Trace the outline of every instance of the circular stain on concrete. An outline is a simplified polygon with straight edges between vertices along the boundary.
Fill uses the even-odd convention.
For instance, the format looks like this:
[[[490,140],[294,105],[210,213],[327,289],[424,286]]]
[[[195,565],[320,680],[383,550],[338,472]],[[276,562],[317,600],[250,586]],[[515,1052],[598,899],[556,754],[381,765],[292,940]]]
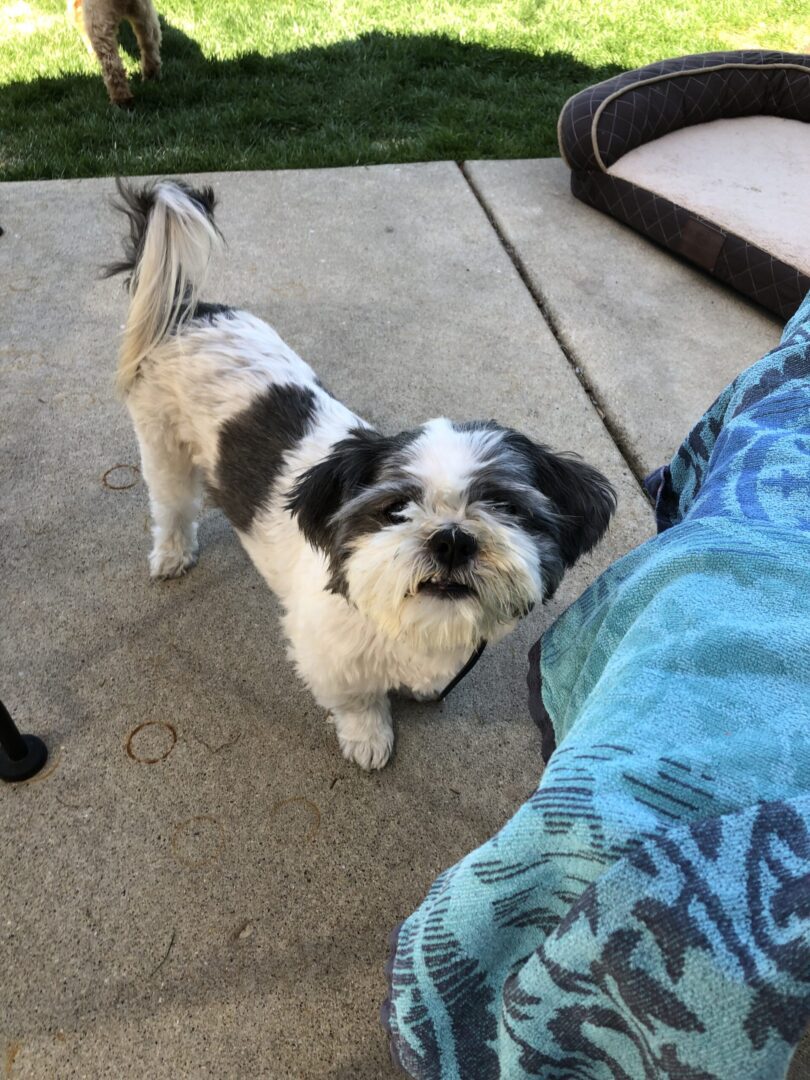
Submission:
[[[101,484],[109,490],[117,491],[132,488],[137,484],[140,478],[140,471],[138,466],[127,464],[116,464],[105,471],[101,478]]]
[[[310,842],[314,841],[320,826],[321,814],[317,805],[310,800],[302,797],[295,797],[279,801],[270,811],[269,820],[278,835],[287,842],[305,841]]]
[[[59,747],[56,753],[49,751],[49,758],[47,767],[42,771],[23,781],[18,784],[20,787],[37,783],[43,781],[51,776],[57,769],[61,763],[64,752],[64,747]]]
[[[137,762],[151,765],[165,760],[174,748],[177,740],[176,730],[171,724],[161,721],[148,721],[137,726],[129,735],[125,744],[127,755],[133,760]]]
[[[193,870],[215,862],[220,858],[225,847],[225,837],[223,825],[211,816],[204,815],[190,818],[176,826],[171,842],[173,855],[183,865]]]

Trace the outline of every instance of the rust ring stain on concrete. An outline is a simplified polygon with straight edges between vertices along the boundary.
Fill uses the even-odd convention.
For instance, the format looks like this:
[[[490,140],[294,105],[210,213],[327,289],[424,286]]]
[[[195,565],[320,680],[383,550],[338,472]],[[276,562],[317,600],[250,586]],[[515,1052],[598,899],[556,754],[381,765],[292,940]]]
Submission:
[[[23,1045],[21,1041],[15,1040],[11,1040],[6,1044],[5,1065],[4,1073],[6,1078],[11,1078],[15,1060]]]
[[[60,746],[57,752],[54,756],[49,755],[48,765],[45,769],[26,780],[21,782],[19,786],[36,784],[49,778],[57,769],[61,763],[64,748]]]
[[[270,811],[269,822],[273,822],[283,808],[289,806],[300,806],[306,809],[310,816],[310,824],[304,838],[306,841],[313,842],[319,830],[321,819],[321,813],[319,807],[311,800],[301,797],[293,797],[281,801],[275,804]]]
[[[130,732],[125,743],[126,753],[131,759],[139,763],[150,764],[158,763],[166,759],[173,749],[177,741],[177,735],[176,730],[172,724],[162,721],[148,721],[140,724]],[[140,756],[132,746],[133,739],[143,730],[154,727],[163,729],[168,732],[170,741],[164,752],[158,756],[150,757]]]
[[[125,490],[134,487],[138,482],[140,478],[140,469],[135,465],[118,463],[105,471],[101,478],[102,485],[108,489],[114,491]],[[129,474],[129,478],[127,482],[119,483],[112,482],[109,478],[111,473],[117,470],[126,470]]]
[[[222,824],[216,819],[207,815],[199,815],[179,823],[175,828],[171,843],[173,855],[181,864],[191,869],[196,869],[214,862],[220,858],[225,848],[225,833]],[[195,848],[199,849],[200,855],[194,855]]]

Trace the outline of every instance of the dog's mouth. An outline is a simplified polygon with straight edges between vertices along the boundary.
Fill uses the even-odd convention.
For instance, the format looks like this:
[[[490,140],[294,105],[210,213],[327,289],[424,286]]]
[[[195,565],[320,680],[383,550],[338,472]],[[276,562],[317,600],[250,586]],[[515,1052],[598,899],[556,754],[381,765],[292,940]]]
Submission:
[[[434,596],[444,599],[456,600],[476,596],[475,590],[470,586],[463,583],[433,578],[422,581],[418,586],[416,592],[420,595]]]

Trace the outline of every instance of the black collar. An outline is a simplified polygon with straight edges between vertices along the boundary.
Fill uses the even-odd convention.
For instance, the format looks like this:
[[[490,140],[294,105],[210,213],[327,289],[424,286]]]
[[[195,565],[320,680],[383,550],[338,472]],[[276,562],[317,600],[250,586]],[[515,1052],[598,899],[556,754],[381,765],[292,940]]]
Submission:
[[[482,655],[488,642],[485,639],[467,661],[463,667],[454,677],[451,681],[438,696],[438,700],[442,701],[475,666]]]

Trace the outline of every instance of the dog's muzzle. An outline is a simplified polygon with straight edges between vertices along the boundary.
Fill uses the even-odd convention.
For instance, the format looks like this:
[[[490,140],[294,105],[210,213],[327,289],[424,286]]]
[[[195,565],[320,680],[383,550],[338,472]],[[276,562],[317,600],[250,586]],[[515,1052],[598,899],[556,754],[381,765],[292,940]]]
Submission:
[[[443,528],[432,534],[428,541],[428,549],[441,567],[451,573],[456,570],[465,566],[472,560],[477,552],[478,545],[474,536],[454,524]]]

